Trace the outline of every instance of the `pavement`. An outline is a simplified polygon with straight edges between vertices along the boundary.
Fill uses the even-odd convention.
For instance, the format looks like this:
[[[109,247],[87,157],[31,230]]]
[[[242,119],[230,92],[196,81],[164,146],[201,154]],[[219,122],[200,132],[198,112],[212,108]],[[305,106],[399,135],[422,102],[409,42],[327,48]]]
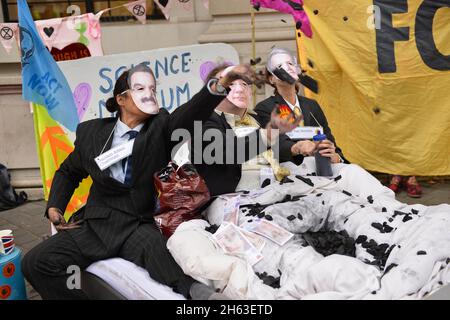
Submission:
[[[8,229],[13,230],[16,245],[22,249],[24,254],[39,243],[46,237],[50,236],[50,226],[48,221],[44,216],[46,201],[30,201],[14,209],[0,212],[0,230]],[[409,198],[404,191],[397,195],[397,199],[404,203],[413,204],[436,205],[444,203],[450,204],[450,180],[438,180],[437,183],[420,182],[423,188],[423,197],[417,199]],[[27,295],[29,300],[41,300],[39,294],[26,282]]]

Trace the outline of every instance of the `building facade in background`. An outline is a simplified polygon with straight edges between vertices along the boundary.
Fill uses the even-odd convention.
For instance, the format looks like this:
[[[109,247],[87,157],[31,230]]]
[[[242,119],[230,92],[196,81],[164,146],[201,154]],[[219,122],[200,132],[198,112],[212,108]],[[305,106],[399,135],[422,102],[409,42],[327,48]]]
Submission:
[[[248,62],[253,58],[251,7],[249,1],[239,0],[210,0],[209,11],[204,6],[202,0],[194,0],[193,7],[190,11],[177,6],[172,9],[170,20],[166,20],[153,1],[147,0],[147,24],[143,25],[137,22],[126,9],[110,11],[102,16],[102,42],[105,55],[147,50],[193,44],[213,43],[217,42],[230,44],[237,50],[241,63]],[[26,190],[32,198],[42,198],[42,181],[40,175],[33,124],[33,116],[28,103],[21,98],[21,73],[19,52],[15,47],[9,55],[0,47],[0,162],[11,170],[13,184],[16,188]],[[267,10],[261,10],[255,14],[255,56],[263,59],[256,69],[263,69],[266,56],[272,46],[283,46],[295,51],[296,47],[294,22],[291,17]],[[98,0],[82,0],[76,1],[60,0],[28,0],[34,19],[47,19],[66,16],[68,6],[77,5],[81,10],[80,14],[88,12],[97,12],[103,9],[118,6],[129,1]],[[17,9],[15,0],[1,0],[0,22],[17,22]],[[270,95],[272,91],[268,86],[257,91],[257,102]]]

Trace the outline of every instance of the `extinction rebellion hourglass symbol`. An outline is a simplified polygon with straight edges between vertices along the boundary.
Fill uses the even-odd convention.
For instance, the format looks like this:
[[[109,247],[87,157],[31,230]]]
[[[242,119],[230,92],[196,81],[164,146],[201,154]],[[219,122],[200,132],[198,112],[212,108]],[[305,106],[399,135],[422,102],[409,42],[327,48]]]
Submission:
[[[145,8],[141,5],[135,5],[133,8],[133,13],[138,16],[141,16],[145,14]]]
[[[13,35],[13,30],[11,28],[7,27],[3,27],[0,31],[0,35],[4,40],[8,40],[12,39]]]

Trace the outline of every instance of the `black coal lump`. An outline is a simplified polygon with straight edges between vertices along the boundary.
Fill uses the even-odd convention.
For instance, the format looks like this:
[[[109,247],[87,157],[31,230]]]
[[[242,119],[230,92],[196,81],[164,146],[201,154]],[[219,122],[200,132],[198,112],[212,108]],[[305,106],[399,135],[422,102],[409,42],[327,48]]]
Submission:
[[[411,209],[411,213],[416,215],[420,212],[419,211],[415,209]]]
[[[287,177],[284,177],[280,183],[281,184],[288,183],[292,183],[295,182]]]
[[[402,220],[404,222],[406,222],[413,219],[412,218],[410,215],[405,215]]]
[[[355,240],[349,236],[346,231],[342,231],[338,232],[322,228],[322,229],[316,232],[307,232],[302,235],[305,241],[311,246],[318,252],[323,255],[326,256],[333,254],[338,254],[350,256],[355,258]]]
[[[387,210],[384,206],[382,209],[382,212],[387,212]]]
[[[407,215],[409,214],[401,211],[395,210],[393,215],[394,219],[397,215]]]
[[[361,235],[356,239],[356,243],[359,244],[363,243],[363,242],[367,241],[367,236],[365,235]]]
[[[219,226],[214,224],[215,225],[208,226],[210,227],[205,227],[205,230],[213,234],[218,230]]]
[[[303,176],[297,175],[295,177],[305,183],[309,185],[310,186],[314,186],[313,182],[310,179],[302,177]]]
[[[393,222],[394,219],[393,218],[389,218],[388,220],[389,222]]]
[[[293,215],[291,215],[286,218],[290,221],[293,221],[296,217]]]
[[[321,193],[317,193],[316,196],[319,197],[323,194]]]
[[[270,185],[271,181],[268,177],[267,179],[264,180],[261,186],[261,188],[263,188],[269,185]]]
[[[325,205],[325,201],[322,201],[322,205]]]
[[[342,192],[347,195],[350,196],[351,196],[353,195],[349,192],[345,190],[342,191]]]
[[[274,220],[272,219],[274,218],[270,215],[265,215],[264,218],[270,221]]]
[[[261,212],[257,214],[258,219],[259,218],[263,218],[265,215],[265,213]]]
[[[371,195],[370,194],[367,198],[368,202],[371,204],[373,204],[374,200],[373,201],[373,196]]]
[[[392,263],[387,267],[386,267],[384,271],[384,275],[385,275],[393,268],[398,266],[398,264]]]
[[[361,208],[365,208],[365,206],[364,205],[360,205]]]
[[[292,196],[289,194],[288,194],[280,201],[276,203],[281,203],[288,202],[292,201]]]
[[[421,250],[417,252],[417,255],[425,255],[428,253],[425,251]]]
[[[300,212],[299,214],[298,212],[297,216],[299,220],[303,220],[303,217]]]
[[[383,224],[383,229],[385,233],[389,233],[393,231],[394,229],[385,222]]]
[[[263,283],[276,289],[280,288],[280,277],[274,277],[269,275],[265,272],[261,273],[255,272],[255,273],[263,282]]]
[[[376,229],[383,233],[382,230],[383,232],[383,225],[380,223],[372,223],[371,226]]]
[[[334,180],[335,182],[339,181],[342,177],[340,174],[339,176],[335,177]]]
[[[297,201],[304,197],[306,197],[306,195],[296,195],[298,196],[293,196],[292,199],[292,201]]]

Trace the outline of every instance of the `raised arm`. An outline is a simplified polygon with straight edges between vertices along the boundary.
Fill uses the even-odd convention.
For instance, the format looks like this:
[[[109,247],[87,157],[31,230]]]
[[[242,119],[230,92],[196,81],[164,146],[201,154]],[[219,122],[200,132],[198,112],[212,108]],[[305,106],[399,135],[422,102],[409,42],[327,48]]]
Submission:
[[[169,135],[176,129],[181,128],[187,129],[192,135],[193,133],[194,121],[207,121],[213,111],[226,96],[227,92],[222,89],[228,90],[231,83],[237,79],[243,79],[252,84],[255,80],[255,74],[249,65],[237,65],[231,72],[225,76],[204,86],[193,98],[178,108],[170,115],[169,126]]]

